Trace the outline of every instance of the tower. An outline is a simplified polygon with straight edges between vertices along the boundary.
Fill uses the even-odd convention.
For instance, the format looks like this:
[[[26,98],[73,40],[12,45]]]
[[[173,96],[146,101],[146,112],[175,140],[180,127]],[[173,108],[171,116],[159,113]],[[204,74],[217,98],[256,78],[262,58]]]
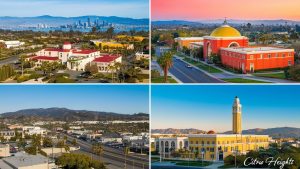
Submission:
[[[242,104],[241,106],[240,101],[238,97],[236,96],[234,100],[234,102],[232,108],[232,114],[233,120],[232,124],[233,126],[232,130],[233,134],[241,134],[242,132],[242,121],[241,117],[242,111]]]

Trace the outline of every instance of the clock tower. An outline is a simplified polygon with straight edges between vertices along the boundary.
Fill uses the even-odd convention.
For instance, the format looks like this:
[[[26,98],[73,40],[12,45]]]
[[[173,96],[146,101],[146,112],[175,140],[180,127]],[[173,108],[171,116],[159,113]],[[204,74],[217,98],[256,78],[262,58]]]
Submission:
[[[240,101],[238,97],[236,96],[234,100],[234,102],[232,108],[232,114],[233,120],[232,124],[233,126],[232,130],[233,134],[241,134],[242,132],[242,121],[241,117],[242,111],[242,104],[241,106]]]

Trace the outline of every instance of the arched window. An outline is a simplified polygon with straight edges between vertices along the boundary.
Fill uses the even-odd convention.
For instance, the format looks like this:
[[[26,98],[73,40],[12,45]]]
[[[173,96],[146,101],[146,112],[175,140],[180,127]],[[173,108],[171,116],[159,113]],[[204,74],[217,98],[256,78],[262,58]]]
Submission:
[[[231,42],[228,47],[231,48],[235,47],[239,47],[240,45],[236,42]]]

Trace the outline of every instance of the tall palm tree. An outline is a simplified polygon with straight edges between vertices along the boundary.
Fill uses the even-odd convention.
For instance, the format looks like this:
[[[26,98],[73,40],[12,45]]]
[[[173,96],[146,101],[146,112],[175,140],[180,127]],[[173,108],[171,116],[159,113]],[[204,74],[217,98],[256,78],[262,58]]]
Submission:
[[[165,52],[161,57],[159,57],[157,61],[159,65],[160,65],[163,70],[164,74],[164,82],[167,83],[168,79],[168,72],[169,68],[173,66],[173,54],[170,50],[169,52]]]
[[[101,155],[103,154],[104,150],[103,145],[99,143],[95,144],[92,146],[92,152],[96,154],[97,155],[99,155],[99,159],[101,163]]]

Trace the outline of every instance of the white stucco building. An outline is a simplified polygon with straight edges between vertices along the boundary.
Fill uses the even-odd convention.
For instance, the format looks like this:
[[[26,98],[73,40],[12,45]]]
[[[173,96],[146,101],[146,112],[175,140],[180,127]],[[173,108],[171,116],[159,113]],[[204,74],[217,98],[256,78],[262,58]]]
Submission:
[[[40,127],[34,126],[24,126],[22,129],[24,134],[32,135],[36,134],[37,135],[45,135],[47,134],[47,130]]]
[[[154,142],[155,150],[160,154],[164,154],[169,153],[173,151],[177,151],[181,149],[182,150],[188,149],[189,146],[188,137],[163,137],[159,138],[155,138]]]
[[[105,72],[110,71],[107,69],[108,65],[111,65],[117,62],[122,62],[122,58],[121,56],[111,55],[100,55],[100,51],[96,50],[86,49],[73,49],[71,43],[67,42],[65,42],[62,48],[49,48],[43,49],[35,53],[35,57],[34,55],[26,60],[31,60],[36,61],[36,66],[40,66],[43,62],[58,62],[63,64],[66,65],[69,70],[82,71],[84,71],[87,64],[97,64],[100,73],[101,72]]]
[[[25,42],[15,41],[8,41],[0,40],[0,43],[4,43],[7,49],[8,48],[12,48],[19,47],[25,44]]]
[[[104,55],[102,56],[97,58],[93,60],[92,64],[96,64],[98,68],[98,71],[101,72],[113,72],[117,70],[113,69],[110,69],[109,66],[113,66],[117,63],[122,63],[122,57],[118,55]]]
[[[11,156],[10,155],[10,148],[9,144],[0,144],[0,158],[5,157]]]

